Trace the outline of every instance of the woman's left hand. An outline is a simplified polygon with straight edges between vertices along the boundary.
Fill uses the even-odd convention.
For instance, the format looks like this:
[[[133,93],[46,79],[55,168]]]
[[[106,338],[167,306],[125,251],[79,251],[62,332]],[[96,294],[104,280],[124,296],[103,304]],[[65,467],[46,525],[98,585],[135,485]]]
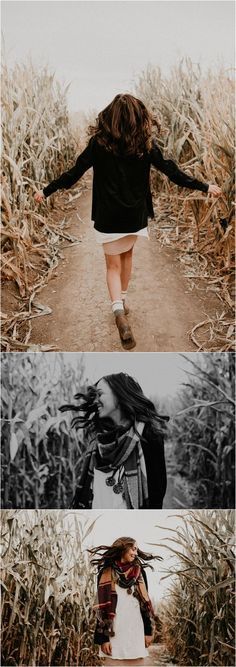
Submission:
[[[36,192],[34,196],[34,200],[38,203],[42,203],[43,200],[45,200],[45,196],[44,195],[43,190],[40,190]]]
[[[222,191],[218,186],[213,184],[209,184],[208,190],[208,194],[211,194],[216,197],[222,195]]]
[[[145,646],[147,649],[149,645],[150,646],[153,641],[154,637],[153,635],[151,636],[145,636]]]

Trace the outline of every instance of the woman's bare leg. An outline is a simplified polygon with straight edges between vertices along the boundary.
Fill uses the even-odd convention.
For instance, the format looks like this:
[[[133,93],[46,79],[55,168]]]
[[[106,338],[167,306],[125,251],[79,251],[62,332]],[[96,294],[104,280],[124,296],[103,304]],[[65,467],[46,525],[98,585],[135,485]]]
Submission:
[[[112,303],[113,302],[121,299],[121,255],[109,255],[105,254],[105,257],[107,272],[106,276],[108,288]]]
[[[133,246],[129,251],[125,252],[120,255],[121,269],[121,287],[122,291],[127,291],[129,282],[131,275],[132,268]]]
[[[124,306],[124,301],[122,300],[121,287],[121,257],[124,253],[121,255],[109,255],[105,254],[106,265],[107,269],[107,284],[112,303],[112,309],[114,313],[117,327],[118,328],[122,344],[125,349],[132,349],[136,344],[132,331],[125,315]],[[126,263],[129,267],[125,266],[125,273],[126,279],[130,269],[130,257]],[[123,269],[123,276],[124,274],[124,267]]]

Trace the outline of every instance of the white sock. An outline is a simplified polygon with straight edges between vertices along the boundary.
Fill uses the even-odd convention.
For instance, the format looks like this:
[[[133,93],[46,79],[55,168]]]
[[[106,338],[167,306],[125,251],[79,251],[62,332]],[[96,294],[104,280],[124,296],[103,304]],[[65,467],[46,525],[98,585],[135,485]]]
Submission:
[[[111,302],[113,303],[112,304],[112,312],[114,313],[119,310],[120,311],[124,311],[124,308],[122,299]]]
[[[122,291],[121,293],[121,297],[123,301],[125,301],[127,296],[127,289],[126,291]]]

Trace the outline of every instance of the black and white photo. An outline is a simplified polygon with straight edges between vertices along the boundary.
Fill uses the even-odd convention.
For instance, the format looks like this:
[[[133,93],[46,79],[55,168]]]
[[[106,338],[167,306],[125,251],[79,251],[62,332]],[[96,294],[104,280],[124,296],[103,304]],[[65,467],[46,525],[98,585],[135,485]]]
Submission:
[[[234,506],[234,464],[235,430],[234,422],[235,402],[234,394],[235,358],[231,353],[145,354],[135,353],[123,359],[122,353],[111,354],[77,353],[16,353],[2,356],[2,506],[21,508],[128,509],[195,508],[214,507],[229,508]]]

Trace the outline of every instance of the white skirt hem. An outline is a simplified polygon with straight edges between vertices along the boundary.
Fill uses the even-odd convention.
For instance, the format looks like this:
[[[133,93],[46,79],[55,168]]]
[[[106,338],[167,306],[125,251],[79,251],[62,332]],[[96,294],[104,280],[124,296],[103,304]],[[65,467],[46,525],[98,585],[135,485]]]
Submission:
[[[135,232],[117,233],[107,233],[101,232],[95,229],[95,237],[98,244],[103,244],[112,242],[128,236],[133,236],[138,237],[136,236],[141,236],[149,238],[148,227],[145,227]]]

